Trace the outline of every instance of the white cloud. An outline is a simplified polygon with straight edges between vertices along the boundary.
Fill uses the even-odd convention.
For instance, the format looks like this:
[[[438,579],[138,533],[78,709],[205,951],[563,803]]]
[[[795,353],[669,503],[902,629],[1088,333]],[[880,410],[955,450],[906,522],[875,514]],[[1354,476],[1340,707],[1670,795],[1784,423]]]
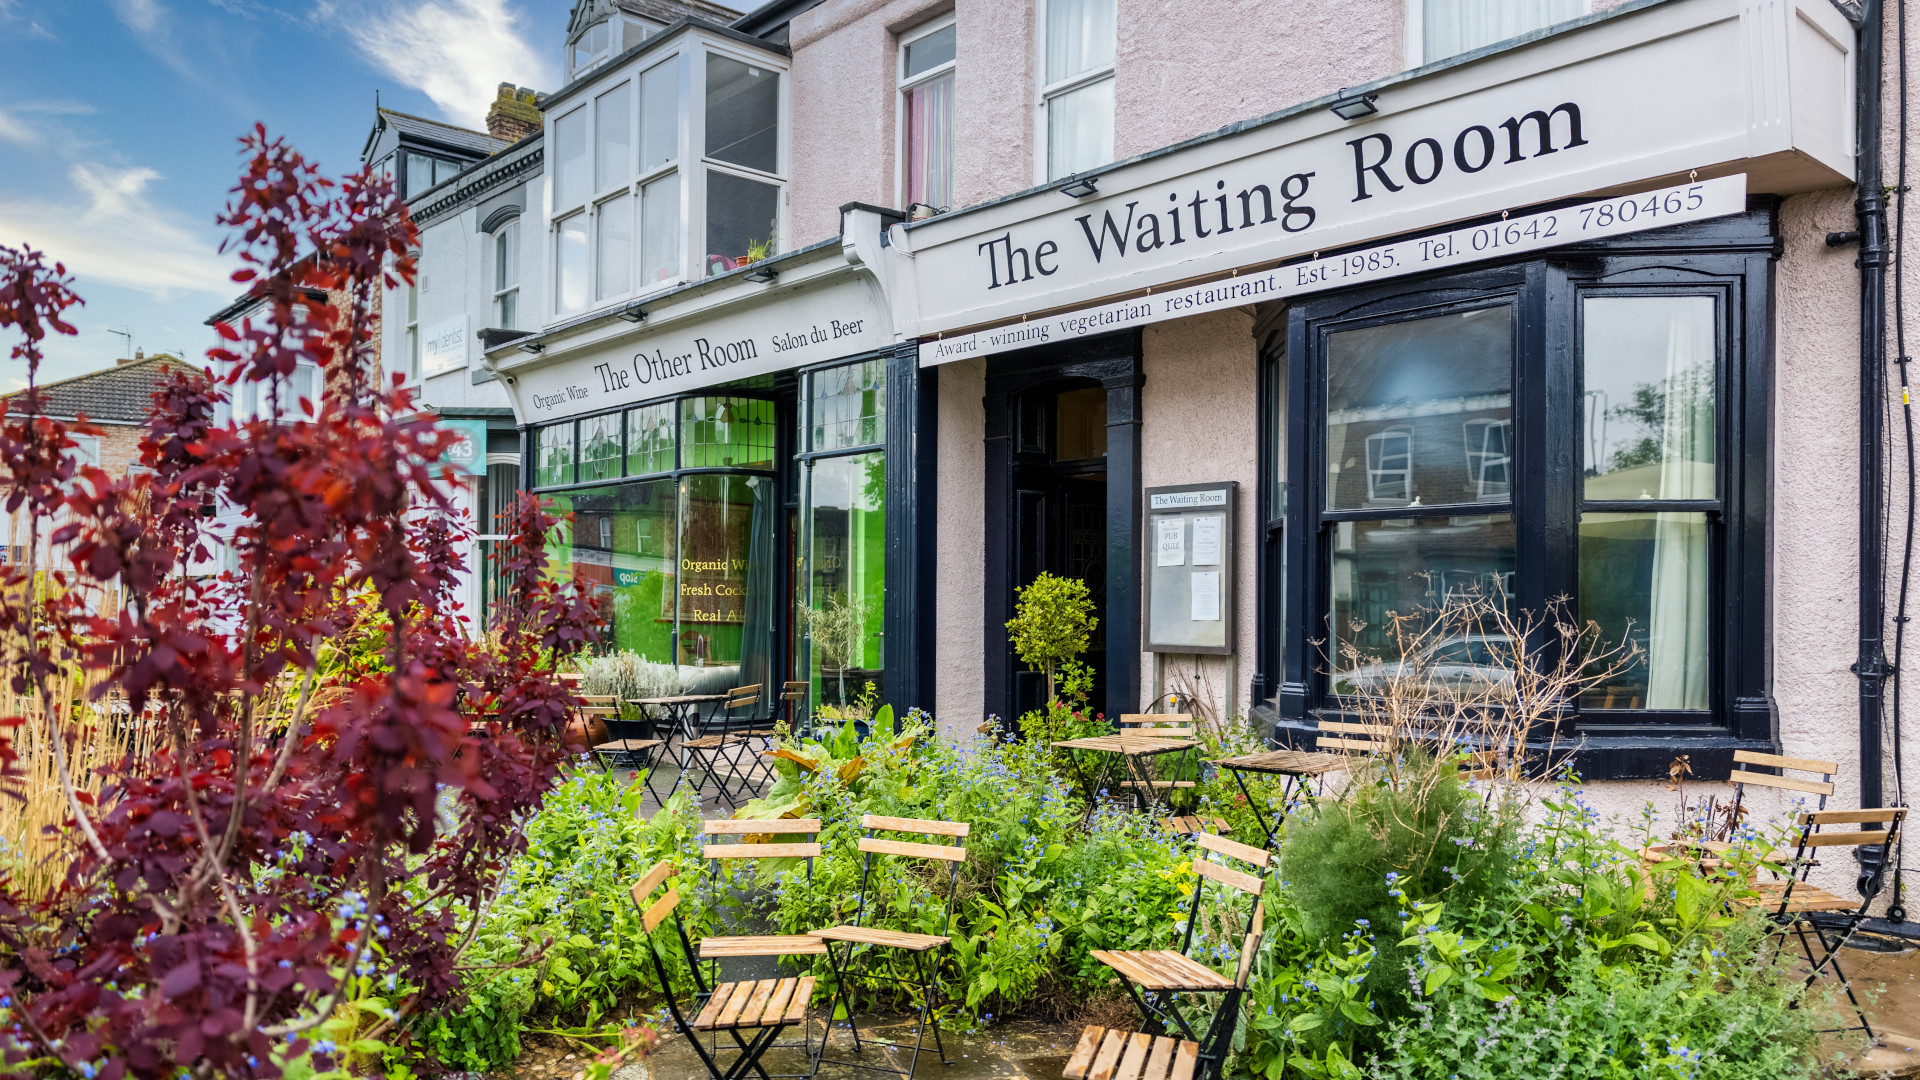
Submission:
[[[80,162],[72,166],[68,176],[79,199],[71,201],[41,201],[0,198],[0,243],[16,246],[25,242],[65,265],[75,276],[82,296],[89,281],[119,285],[163,299],[184,292],[227,298],[240,290],[229,278],[232,264],[218,253],[213,243],[185,227],[149,199],[146,188],[160,175],[150,168],[120,168]]]
[[[24,145],[40,142],[44,134],[30,117],[38,116],[56,116],[89,115],[96,111],[90,106],[78,102],[55,101],[32,102],[28,101],[0,108],[0,140],[15,142]]]
[[[22,6],[19,0],[0,0],[0,27],[8,27],[12,34],[31,39],[57,40],[54,35],[39,22],[22,15]]]
[[[544,54],[522,40],[520,20],[504,0],[430,0],[416,4],[401,1],[370,9],[336,8],[331,12],[366,57],[381,71],[426,94],[449,121],[478,129],[483,126],[485,113],[495,98],[498,84],[506,80],[530,86],[552,86],[552,73]]]
[[[156,0],[113,0],[113,5],[121,20],[130,28],[141,33],[151,33],[159,24],[166,11]]]

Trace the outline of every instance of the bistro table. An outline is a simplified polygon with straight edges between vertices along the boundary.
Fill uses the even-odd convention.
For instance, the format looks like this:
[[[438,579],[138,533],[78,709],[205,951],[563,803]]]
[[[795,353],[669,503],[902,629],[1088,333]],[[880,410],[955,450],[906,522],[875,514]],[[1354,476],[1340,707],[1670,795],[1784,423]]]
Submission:
[[[1228,770],[1234,777],[1265,836],[1268,847],[1277,850],[1279,829],[1286,816],[1288,802],[1294,793],[1301,792],[1311,797],[1310,780],[1319,776],[1323,788],[1326,774],[1347,768],[1345,756],[1337,754],[1278,749],[1215,760],[1211,763]],[[1245,784],[1243,772],[1284,777],[1280,808],[1270,821]]]
[[[667,744],[662,750],[661,759],[672,757],[679,770],[665,798],[670,798],[687,773],[684,750],[686,741],[700,737],[702,726],[700,712],[702,706],[716,705],[727,700],[727,694],[683,694],[675,695],[628,699],[626,703],[637,707],[643,719],[648,721],[656,735]],[[677,735],[681,745],[680,752],[676,754],[674,742]]]
[[[1191,786],[1191,782],[1155,779],[1152,773],[1152,759],[1160,755],[1191,749],[1200,745],[1198,740],[1127,734],[1123,733],[1054,742],[1056,748],[1093,752],[1096,756],[1084,767],[1078,756],[1069,754],[1076,776],[1080,779],[1087,799],[1089,819],[1108,778],[1118,769],[1126,778],[1121,784],[1130,788],[1142,810],[1149,810],[1158,798],[1171,813],[1170,791],[1177,786]]]

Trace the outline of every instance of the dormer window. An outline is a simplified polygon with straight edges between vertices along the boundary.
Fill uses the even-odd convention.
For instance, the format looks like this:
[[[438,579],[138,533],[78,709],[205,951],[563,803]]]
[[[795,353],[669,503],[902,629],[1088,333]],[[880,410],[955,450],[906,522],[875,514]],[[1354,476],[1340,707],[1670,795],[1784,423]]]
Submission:
[[[689,32],[679,46],[651,47],[630,64],[604,70],[549,110],[548,171],[551,316],[564,318],[620,303],[695,278],[725,273],[778,252],[784,209],[784,69],[768,65],[766,57],[730,48]]]
[[[612,23],[608,20],[603,20],[586,29],[571,45],[569,52],[569,75],[576,77],[607,58],[611,51]]]

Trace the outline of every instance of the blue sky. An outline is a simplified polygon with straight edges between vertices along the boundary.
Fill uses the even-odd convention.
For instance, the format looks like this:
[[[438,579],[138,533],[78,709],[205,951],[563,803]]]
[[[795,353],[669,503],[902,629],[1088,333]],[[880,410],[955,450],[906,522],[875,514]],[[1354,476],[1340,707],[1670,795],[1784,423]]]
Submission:
[[[387,107],[478,128],[501,80],[546,90],[558,88],[562,38],[571,0],[113,0],[0,0],[0,244],[29,243],[66,262],[87,305],[76,313],[81,334],[52,344],[43,382],[108,366],[128,348],[112,330],[130,330],[134,346],[202,358],[213,337],[202,321],[240,292],[227,278],[234,264],[217,252],[224,233],[213,223],[239,171],[236,139],[259,120],[334,175],[354,170],[373,116],[375,90]],[[24,370],[0,369],[0,391],[24,385]]]

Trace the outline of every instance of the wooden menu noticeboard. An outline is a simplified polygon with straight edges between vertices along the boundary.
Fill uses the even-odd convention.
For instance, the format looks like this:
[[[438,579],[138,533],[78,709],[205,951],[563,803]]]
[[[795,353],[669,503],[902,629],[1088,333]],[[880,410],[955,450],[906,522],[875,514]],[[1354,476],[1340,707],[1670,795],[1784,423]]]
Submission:
[[[1145,645],[1146,651],[1185,654],[1233,654],[1236,481],[1148,488],[1145,492],[1147,607]]]

